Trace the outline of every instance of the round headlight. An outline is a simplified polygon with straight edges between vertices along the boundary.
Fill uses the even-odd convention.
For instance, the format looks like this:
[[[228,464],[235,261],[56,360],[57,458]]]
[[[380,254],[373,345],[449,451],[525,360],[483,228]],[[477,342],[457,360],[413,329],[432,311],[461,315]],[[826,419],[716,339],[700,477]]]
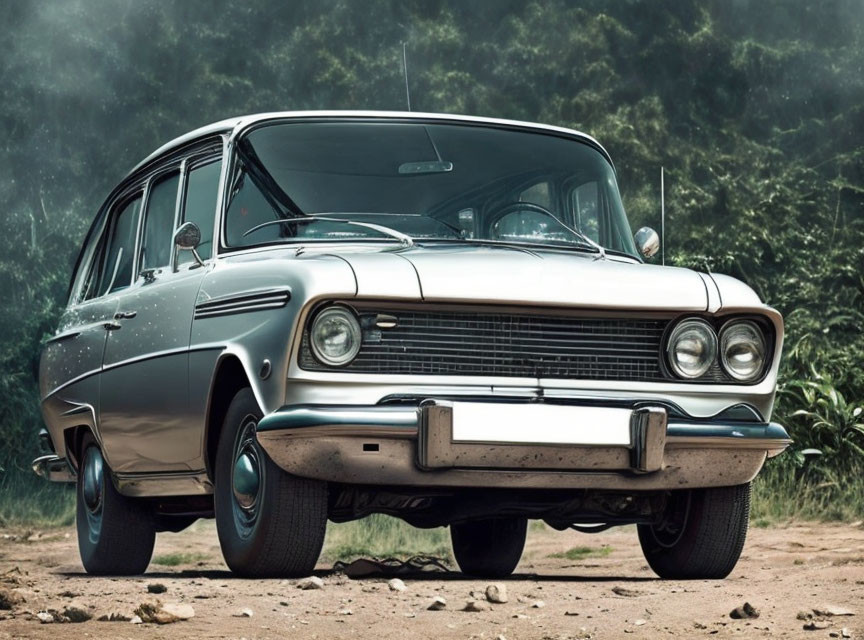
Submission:
[[[710,368],[714,362],[717,354],[717,339],[713,329],[707,322],[697,319],[689,319],[681,322],[675,327],[669,338],[667,349],[670,366],[677,375],[684,378],[697,378],[705,374]]]
[[[316,358],[324,364],[334,366],[341,366],[347,364],[356,357],[360,349],[361,343],[361,330],[355,315],[348,309],[344,307],[334,306],[321,311],[315,318],[310,329],[310,340],[312,351]]]
[[[751,381],[758,377],[762,372],[766,354],[765,340],[761,331],[753,322],[748,321],[732,322],[722,329],[720,336],[720,344],[721,360],[723,367],[728,374],[739,381]]]

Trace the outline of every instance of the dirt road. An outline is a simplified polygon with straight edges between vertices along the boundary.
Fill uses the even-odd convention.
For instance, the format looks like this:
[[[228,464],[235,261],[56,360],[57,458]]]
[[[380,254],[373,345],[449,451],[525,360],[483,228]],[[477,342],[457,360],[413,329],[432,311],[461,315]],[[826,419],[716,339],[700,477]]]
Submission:
[[[147,575],[132,579],[86,577],[78,560],[74,530],[56,530],[30,541],[19,531],[0,532],[0,595],[12,600],[11,609],[0,610],[0,639],[11,638],[270,638],[373,638],[380,640],[413,638],[564,639],[574,638],[741,637],[864,638],[864,526],[797,524],[780,528],[752,529],[740,564],[726,581],[663,582],[655,578],[642,559],[633,527],[592,535],[531,529],[524,557],[515,576],[505,582],[508,602],[488,605],[483,595],[489,581],[467,578],[456,572],[401,575],[407,589],[397,592],[388,586],[389,575],[350,580],[323,562],[316,574],[324,581],[321,589],[301,590],[295,581],[234,579],[222,564],[213,523],[200,522],[181,534],[160,534],[155,556],[181,563],[176,566],[152,565]],[[116,613],[128,618],[138,606],[157,601],[192,605],[195,617],[168,625],[97,621],[97,617]],[[71,606],[94,616],[84,623],[40,623],[37,613],[51,609],[61,612]],[[761,614],[756,619],[732,619],[729,612],[749,601]],[[484,611],[461,611],[468,600],[475,597]],[[426,609],[439,595],[447,601],[443,611]],[[799,611],[830,610],[809,619],[799,619]],[[168,589],[159,595],[148,593],[148,586],[158,582]]]

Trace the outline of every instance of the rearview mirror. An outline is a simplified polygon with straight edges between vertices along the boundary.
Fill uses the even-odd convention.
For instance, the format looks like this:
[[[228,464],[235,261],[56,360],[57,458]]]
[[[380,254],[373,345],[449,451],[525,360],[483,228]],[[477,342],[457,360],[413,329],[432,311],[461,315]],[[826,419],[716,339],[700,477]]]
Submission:
[[[656,231],[649,227],[641,227],[634,235],[634,240],[638,251],[646,258],[651,258],[657,253],[660,247],[660,238]]]
[[[201,232],[199,227],[193,222],[185,222],[174,232],[173,241],[178,250],[184,250],[192,252],[198,266],[203,266],[203,261],[197,252],[197,248],[201,241]]]

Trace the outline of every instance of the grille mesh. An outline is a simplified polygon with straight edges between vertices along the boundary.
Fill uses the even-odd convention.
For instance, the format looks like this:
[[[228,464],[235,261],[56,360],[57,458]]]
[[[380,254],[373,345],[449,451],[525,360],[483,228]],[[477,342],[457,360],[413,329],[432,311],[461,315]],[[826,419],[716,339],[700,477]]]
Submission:
[[[493,312],[389,310],[381,309],[380,313],[392,315],[399,319],[396,328],[380,330],[374,328],[374,316],[360,316],[364,329],[363,343],[357,358],[340,370],[359,373],[564,378],[576,379],[649,381],[666,379],[660,365],[662,335],[669,321],[664,319],[591,318],[532,315]],[[308,335],[304,334],[300,357],[301,368],[312,370],[333,370],[319,363],[312,355],[308,345]]]

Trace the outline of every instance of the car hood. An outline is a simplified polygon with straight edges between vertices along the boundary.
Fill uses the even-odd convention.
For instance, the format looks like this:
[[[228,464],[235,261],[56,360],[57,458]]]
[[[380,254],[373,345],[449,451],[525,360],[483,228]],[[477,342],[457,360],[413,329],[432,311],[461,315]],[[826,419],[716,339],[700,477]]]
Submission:
[[[706,284],[701,275],[686,269],[648,265],[615,258],[598,259],[597,254],[530,250],[503,247],[451,246],[428,246],[397,252],[338,252],[338,257],[349,263],[357,279],[357,296],[414,299],[433,301],[478,302],[573,306],[612,309],[616,308],[662,310],[705,311],[708,306]]]

